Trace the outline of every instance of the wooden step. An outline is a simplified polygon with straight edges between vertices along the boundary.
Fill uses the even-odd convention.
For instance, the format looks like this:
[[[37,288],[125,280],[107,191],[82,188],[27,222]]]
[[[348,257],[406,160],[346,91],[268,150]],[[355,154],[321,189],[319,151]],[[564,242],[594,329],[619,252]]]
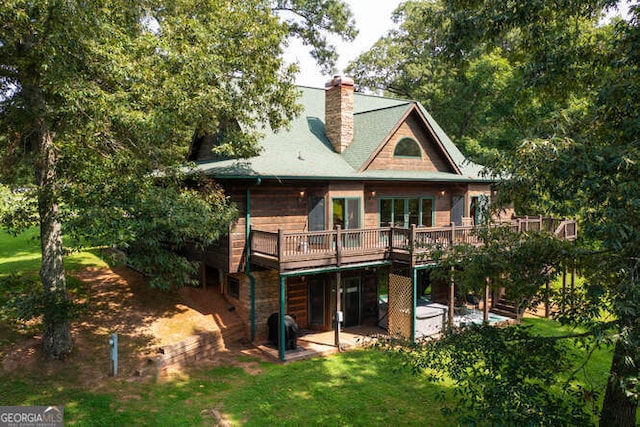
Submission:
[[[492,313],[506,317],[514,319],[518,318],[515,311],[499,309],[500,308],[493,308],[489,311]]]
[[[244,324],[239,322],[235,324],[230,325],[222,330],[222,338],[227,348],[239,345],[245,345],[248,341],[247,335]]]
[[[501,299],[495,303],[492,307],[490,311],[496,314],[512,318],[517,318],[517,310],[516,305],[509,301],[504,299]]]

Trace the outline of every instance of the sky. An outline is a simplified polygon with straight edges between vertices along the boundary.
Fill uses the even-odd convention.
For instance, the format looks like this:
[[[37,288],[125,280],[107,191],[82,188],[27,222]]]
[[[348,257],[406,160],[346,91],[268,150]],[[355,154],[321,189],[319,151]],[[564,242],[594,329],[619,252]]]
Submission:
[[[346,0],[354,15],[359,34],[353,42],[347,43],[338,38],[332,40],[332,44],[336,45],[339,55],[339,59],[337,63],[338,74],[342,74],[344,69],[350,61],[354,59],[361,53],[366,51],[394,25],[390,16],[402,0]],[[292,40],[284,58],[290,63],[297,62],[301,69],[296,80],[296,84],[304,86],[323,88],[325,83],[333,76],[321,74],[319,68],[309,54],[309,49],[297,40]]]
[[[378,39],[384,35],[395,25],[391,19],[391,14],[403,0],[347,0],[355,19],[359,34],[353,42],[347,43],[338,38],[332,39],[332,44],[334,44],[339,54],[339,59],[337,63],[338,74],[343,74],[344,69],[350,61],[354,60],[358,55],[368,50]],[[301,68],[296,81],[297,85],[321,88],[331,79],[332,75],[323,75],[315,62],[309,54],[309,49],[296,39],[294,39],[285,53],[285,60],[290,63],[297,62]],[[628,0],[622,2],[622,13],[626,13]]]

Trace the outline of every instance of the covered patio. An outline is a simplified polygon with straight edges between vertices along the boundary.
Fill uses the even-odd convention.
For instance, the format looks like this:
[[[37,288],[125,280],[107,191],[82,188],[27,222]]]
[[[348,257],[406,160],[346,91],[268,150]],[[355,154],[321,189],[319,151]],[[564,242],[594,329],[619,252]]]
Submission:
[[[343,351],[348,351],[360,347],[364,347],[381,338],[385,339],[389,338],[388,332],[384,327],[370,326],[356,326],[340,329],[340,349],[336,345],[336,331],[323,331],[317,332],[305,330],[298,336],[296,350],[285,350],[285,360],[281,360],[279,349],[271,344],[264,344],[257,346],[264,354],[275,361],[290,362],[325,356]],[[467,306],[464,310],[457,309],[454,313],[453,322],[454,327],[458,327],[464,324],[473,323],[483,323],[482,311]],[[514,322],[515,320],[491,314],[490,324],[499,326]],[[428,339],[438,336],[440,332],[434,333],[421,334],[417,339]],[[419,331],[421,327],[418,321],[416,327]]]
[[[385,329],[373,326],[354,326],[356,327],[343,328],[340,333],[340,350],[335,344],[335,331],[324,331],[320,332],[308,331],[303,331],[301,335],[297,337],[297,349],[285,351],[286,358],[284,362],[288,362],[309,359],[314,357],[323,356],[364,346],[370,343],[378,337],[386,337],[387,333]],[[280,360],[279,349],[269,344],[258,345],[258,347],[261,351],[275,361]]]

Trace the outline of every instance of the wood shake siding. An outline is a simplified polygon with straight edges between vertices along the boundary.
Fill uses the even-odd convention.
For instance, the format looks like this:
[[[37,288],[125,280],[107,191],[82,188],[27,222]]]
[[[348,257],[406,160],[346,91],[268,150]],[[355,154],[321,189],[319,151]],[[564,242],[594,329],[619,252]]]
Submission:
[[[414,112],[404,123],[403,122],[368,167],[367,169],[376,170],[406,170],[452,172],[445,159],[430,135],[424,129],[424,127]],[[398,158],[393,156],[396,143],[404,138],[411,138],[417,141],[421,147],[422,159],[404,158]]]
[[[299,232],[308,231],[308,198],[315,190],[308,190],[300,186],[289,186],[264,184],[259,186],[255,186],[250,189],[251,205],[251,226],[257,230],[276,231],[280,229],[286,232]],[[246,189],[243,187],[231,190],[231,199],[237,206],[239,214],[237,222],[233,225],[231,235],[231,254],[229,263],[231,272],[238,271],[243,261],[244,248],[246,239],[245,235],[246,225]],[[301,191],[305,191],[304,196],[300,196]]]
[[[286,308],[287,314],[294,316],[299,327],[304,328],[308,328],[308,316],[307,281],[303,281],[302,277],[292,277],[287,279],[287,291]]]

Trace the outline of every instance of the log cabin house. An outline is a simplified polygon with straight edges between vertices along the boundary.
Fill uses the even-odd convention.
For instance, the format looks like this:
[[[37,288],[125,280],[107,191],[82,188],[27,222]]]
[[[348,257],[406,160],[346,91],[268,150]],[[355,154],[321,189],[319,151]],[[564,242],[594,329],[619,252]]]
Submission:
[[[483,208],[492,198],[492,181],[482,176],[480,166],[466,159],[419,102],[355,93],[353,79],[336,76],[323,89],[300,87],[300,101],[304,108],[289,130],[266,134],[261,143],[262,151],[259,156],[242,160],[218,159],[211,152],[215,135],[193,140],[189,156],[200,170],[220,183],[240,211],[239,218],[221,242],[200,255],[204,283],[219,283],[225,296],[246,322],[248,335],[253,342],[266,342],[268,317],[273,313],[280,313],[280,336],[284,336],[284,313],[293,315],[301,329],[336,332],[336,346],[340,345],[340,327],[384,324],[390,331],[414,340],[417,336],[416,319],[417,305],[425,301],[446,312],[454,302],[450,284],[429,284],[428,273],[433,264],[420,250],[420,243],[437,242],[445,245],[473,239],[471,229],[482,221]],[[514,227],[543,227],[543,219],[514,222]],[[546,227],[563,229],[563,223],[550,221]],[[280,340],[279,356],[285,361],[284,340]]]

